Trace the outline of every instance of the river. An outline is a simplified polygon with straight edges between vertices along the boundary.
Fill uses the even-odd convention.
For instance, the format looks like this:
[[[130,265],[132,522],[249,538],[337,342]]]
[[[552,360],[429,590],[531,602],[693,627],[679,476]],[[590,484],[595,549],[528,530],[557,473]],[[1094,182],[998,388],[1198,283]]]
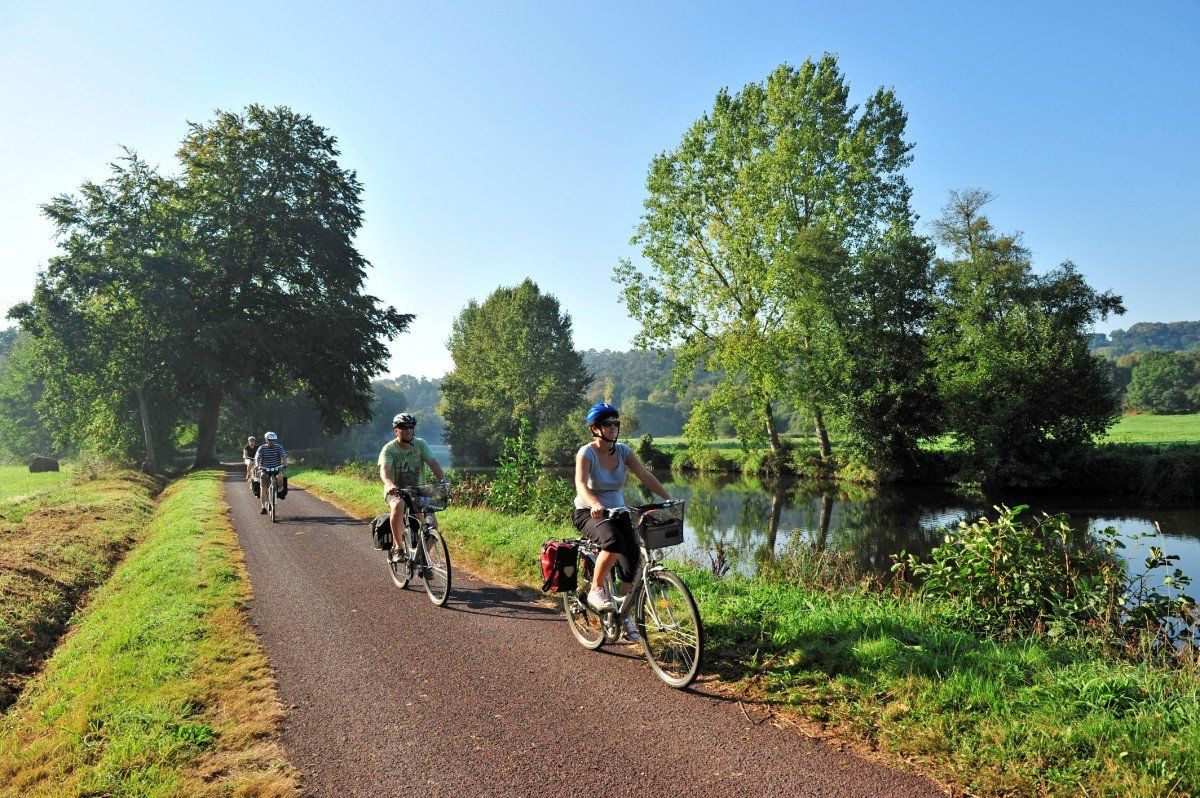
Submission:
[[[789,546],[804,545],[846,554],[861,571],[881,573],[891,568],[893,555],[903,551],[924,556],[942,540],[946,528],[995,510],[986,504],[946,490],[908,486],[875,489],[855,488],[820,490],[808,485],[765,485],[753,480],[673,473],[664,481],[673,496],[688,500],[683,555],[707,565],[722,555],[730,569],[750,575],[763,555],[784,553]],[[1005,497],[1004,504],[1029,504],[1029,513],[1066,513],[1078,530],[1115,526],[1129,545],[1125,552],[1134,572],[1139,570],[1149,545],[1161,545],[1168,554],[1180,555],[1179,568],[1200,582],[1200,506],[1144,505],[1126,497],[1044,495]],[[627,502],[642,498],[637,488],[627,489]],[[1156,532],[1156,523],[1162,534],[1153,539],[1141,537]],[[1188,591],[1200,599],[1200,583]]]

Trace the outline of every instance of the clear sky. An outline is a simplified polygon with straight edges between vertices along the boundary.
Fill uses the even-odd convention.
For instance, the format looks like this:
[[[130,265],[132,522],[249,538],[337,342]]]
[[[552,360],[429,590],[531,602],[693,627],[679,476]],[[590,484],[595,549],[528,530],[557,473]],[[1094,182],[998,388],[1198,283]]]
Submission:
[[[634,333],[609,276],[619,257],[637,255],[628,242],[642,205],[646,168],[654,154],[676,145],[686,125],[710,107],[717,89],[763,79],[775,65],[836,52],[858,101],[879,85],[893,86],[909,115],[915,161],[909,172],[916,208],[926,222],[936,215],[951,187],[983,186],[999,196],[989,210],[1001,230],[1023,230],[1040,269],[1073,259],[1094,286],[1123,294],[1130,313],[1100,328],[1200,317],[1200,2],[872,3],[559,3],[207,2],[0,2],[0,313],[30,295],[37,268],[55,251],[50,229],[36,206],[88,179],[101,179],[123,143],[170,172],[186,122],[252,103],[285,104],[311,115],[340,138],[343,165],[357,170],[365,188],[366,219],[358,244],[373,265],[368,290],[418,319],[393,345],[392,372],[439,376],[451,366],[444,344],[453,319],[467,301],[530,276],[561,301],[574,320],[577,348],[625,349]]]

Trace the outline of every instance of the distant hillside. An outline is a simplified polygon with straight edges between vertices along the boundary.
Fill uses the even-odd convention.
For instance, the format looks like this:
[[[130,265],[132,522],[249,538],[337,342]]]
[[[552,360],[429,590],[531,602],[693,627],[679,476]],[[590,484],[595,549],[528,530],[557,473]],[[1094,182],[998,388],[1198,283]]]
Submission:
[[[1126,330],[1115,330],[1108,335],[1098,334],[1094,335],[1089,345],[1092,350],[1100,354],[1114,358],[1125,355],[1157,349],[1183,351],[1200,348],[1200,321],[1165,322],[1141,322],[1134,324]]]

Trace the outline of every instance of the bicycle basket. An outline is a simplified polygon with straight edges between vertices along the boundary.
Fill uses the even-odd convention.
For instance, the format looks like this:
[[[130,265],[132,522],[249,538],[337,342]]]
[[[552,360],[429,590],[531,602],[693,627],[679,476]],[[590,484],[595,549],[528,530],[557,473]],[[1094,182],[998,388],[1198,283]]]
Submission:
[[[445,483],[431,484],[411,487],[406,489],[413,500],[415,512],[434,511],[444,510],[448,506],[450,492],[449,485]]]
[[[637,526],[647,549],[659,549],[681,544],[683,540],[684,503],[680,502],[671,506],[652,509],[642,513]]]

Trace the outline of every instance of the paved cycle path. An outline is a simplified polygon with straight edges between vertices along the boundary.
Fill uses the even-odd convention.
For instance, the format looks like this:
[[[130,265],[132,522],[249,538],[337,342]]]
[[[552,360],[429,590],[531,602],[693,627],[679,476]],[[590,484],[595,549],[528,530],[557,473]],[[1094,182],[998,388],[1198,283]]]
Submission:
[[[366,525],[301,489],[292,488],[275,525],[263,515],[245,480],[231,473],[225,491],[253,585],[252,621],[274,666],[285,711],[283,742],[309,796],[527,796],[531,798],[630,796],[932,796],[945,794],[926,778],[888,768],[767,723],[762,715],[709,692],[671,690],[656,679],[637,649],[625,645],[590,653],[577,646],[559,612],[455,568],[452,598],[444,609],[431,605],[420,585],[400,591],[389,580],[383,555],[371,548]]]

